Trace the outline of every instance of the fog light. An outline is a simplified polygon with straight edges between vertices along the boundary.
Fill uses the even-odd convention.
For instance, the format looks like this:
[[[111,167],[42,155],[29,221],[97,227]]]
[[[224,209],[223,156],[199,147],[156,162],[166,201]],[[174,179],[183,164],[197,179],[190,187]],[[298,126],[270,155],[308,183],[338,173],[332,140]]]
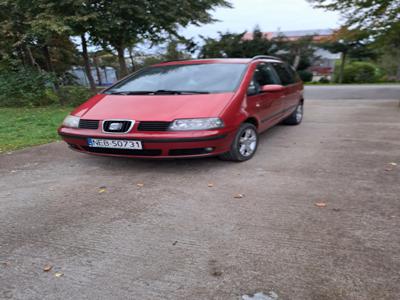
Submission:
[[[212,147],[208,147],[204,149],[206,152],[211,152],[215,149]]]

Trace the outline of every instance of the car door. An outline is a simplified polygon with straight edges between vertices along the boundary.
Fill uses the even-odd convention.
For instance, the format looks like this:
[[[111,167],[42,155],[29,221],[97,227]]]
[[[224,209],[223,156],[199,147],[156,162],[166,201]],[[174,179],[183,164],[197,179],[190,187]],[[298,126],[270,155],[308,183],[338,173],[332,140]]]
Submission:
[[[294,71],[290,72],[290,68],[287,64],[278,62],[271,63],[279,77],[284,88],[284,93],[283,110],[288,110],[298,103],[299,97],[298,92],[298,88],[296,83],[296,79],[294,75]]]
[[[248,100],[250,105],[253,106],[257,116],[261,122],[260,126],[261,128],[268,127],[268,124],[272,122],[275,118],[279,117],[280,112],[282,111],[284,92],[262,92],[261,87],[265,85],[277,84],[281,84],[278,76],[274,70],[269,63],[263,62],[258,64],[254,72],[252,81],[250,83],[248,90]]]

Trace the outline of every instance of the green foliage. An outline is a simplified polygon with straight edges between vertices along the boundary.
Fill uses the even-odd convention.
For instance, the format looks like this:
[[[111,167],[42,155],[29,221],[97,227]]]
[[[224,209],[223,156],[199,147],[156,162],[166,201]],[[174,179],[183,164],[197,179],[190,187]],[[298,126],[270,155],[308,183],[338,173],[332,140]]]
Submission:
[[[62,97],[63,97],[63,103],[65,103],[65,105],[72,106],[76,107],[88,100],[93,94],[88,88],[81,86],[75,85],[73,86],[64,86],[60,88],[60,92]]]
[[[319,83],[326,84],[330,83],[330,80],[329,79],[325,77],[321,77],[319,81]]]
[[[245,33],[236,34],[228,32],[224,34],[219,32],[219,37],[215,39],[203,37],[204,43],[199,56],[203,58],[230,57],[228,58],[250,58],[259,55],[274,55],[279,57],[295,66],[299,70],[305,70],[310,66],[314,57],[315,48],[313,47],[312,36],[302,38],[296,41],[292,41],[283,36],[272,39],[265,37],[260,28],[256,27],[253,32],[251,38],[245,38]]]
[[[19,106],[40,106],[52,104],[57,102],[58,98],[51,89],[53,78],[46,73],[40,73],[31,69],[21,69],[23,68],[15,70],[5,69],[0,70],[0,106],[6,107]]]
[[[343,83],[373,83],[379,81],[380,77],[379,69],[374,64],[367,62],[353,62],[346,65],[344,69],[343,79]],[[338,79],[338,75],[336,71],[335,76],[336,83]]]
[[[365,1],[355,0],[308,0],[309,2],[314,3],[316,7],[323,8],[330,10],[339,11],[346,17],[348,25],[354,25],[359,28],[371,30],[377,32],[383,31],[399,22],[400,8],[400,0],[385,0],[373,1],[369,0]]]
[[[251,39],[244,39],[245,32],[240,34],[230,33],[219,33],[219,37],[215,39],[202,37],[204,41],[204,43],[199,56],[202,58],[216,58],[220,57],[239,58],[249,58],[259,55],[274,55],[279,50],[275,41],[271,41],[264,37],[260,29],[256,27],[254,31]]]
[[[0,153],[30,146],[42,144],[54,141],[58,139],[57,129],[66,115],[73,109],[71,107],[67,107],[49,106],[51,107],[39,108],[0,108]]]
[[[400,81],[400,22],[399,22],[387,30],[385,34],[380,36],[376,41],[374,45],[375,49],[379,52],[380,56],[379,60],[379,64],[385,71],[387,75],[387,80],[394,81]]]
[[[299,72],[298,70],[298,73],[300,77],[303,82],[311,82],[313,78],[313,73],[309,71],[304,70],[300,70]]]
[[[88,30],[96,43],[105,46],[109,45],[117,51],[120,64],[120,76],[125,76],[128,70],[124,58],[124,53],[126,48],[143,40],[154,42],[164,41],[168,35],[178,35],[178,30],[179,26],[186,26],[190,24],[198,25],[213,22],[210,12],[214,7],[230,7],[230,4],[224,0],[165,0],[161,1],[145,0],[117,0],[113,1],[105,0],[99,0],[96,6],[90,6],[97,15],[97,22],[92,26]]]

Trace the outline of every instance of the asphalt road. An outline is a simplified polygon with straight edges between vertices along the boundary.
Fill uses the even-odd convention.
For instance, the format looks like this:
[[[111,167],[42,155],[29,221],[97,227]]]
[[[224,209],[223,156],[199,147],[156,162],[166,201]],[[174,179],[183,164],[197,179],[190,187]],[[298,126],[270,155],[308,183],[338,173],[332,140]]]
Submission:
[[[392,100],[372,101],[311,100],[306,103],[306,116],[302,126],[278,126],[263,134],[257,155],[250,161],[239,164],[210,159],[157,161],[121,159],[88,156],[71,151],[61,142],[0,155],[0,299],[237,299],[260,292],[267,296],[263,299],[330,300],[400,299],[400,102]],[[53,267],[47,273],[43,270],[46,265]],[[325,203],[326,207],[317,207],[315,203]],[[243,198],[234,198],[238,194],[244,194]]]
[[[333,86],[329,85],[325,86],[321,85],[315,86],[306,86],[306,94],[305,92],[306,99],[312,100],[325,99],[334,99],[338,100],[347,99],[364,99],[377,100],[400,99],[400,84],[382,84],[372,85],[365,84],[361,85],[341,85]]]

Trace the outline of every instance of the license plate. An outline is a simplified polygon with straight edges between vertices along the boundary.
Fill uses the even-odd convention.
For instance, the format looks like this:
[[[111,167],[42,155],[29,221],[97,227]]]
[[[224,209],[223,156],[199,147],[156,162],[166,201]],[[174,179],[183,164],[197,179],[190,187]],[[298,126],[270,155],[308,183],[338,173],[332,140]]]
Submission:
[[[123,140],[100,139],[91,138],[88,138],[87,142],[89,147],[105,148],[124,149],[128,149],[143,150],[141,141]]]

